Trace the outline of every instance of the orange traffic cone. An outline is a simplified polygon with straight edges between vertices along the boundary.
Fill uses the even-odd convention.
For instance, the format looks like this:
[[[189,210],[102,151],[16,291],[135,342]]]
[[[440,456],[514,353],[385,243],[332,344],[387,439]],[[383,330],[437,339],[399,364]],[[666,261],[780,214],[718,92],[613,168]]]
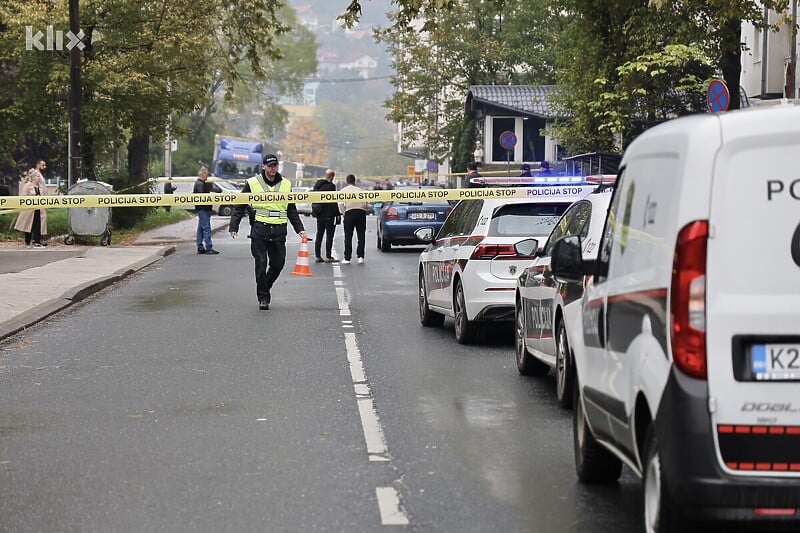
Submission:
[[[290,275],[310,277],[314,275],[310,271],[309,261],[308,244],[308,240],[305,235],[302,239],[296,263],[294,269]]]

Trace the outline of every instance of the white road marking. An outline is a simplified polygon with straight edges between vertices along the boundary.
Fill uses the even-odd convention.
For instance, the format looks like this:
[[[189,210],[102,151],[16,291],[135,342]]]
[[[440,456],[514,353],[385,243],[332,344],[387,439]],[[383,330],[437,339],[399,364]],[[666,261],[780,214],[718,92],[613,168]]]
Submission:
[[[370,387],[366,377],[363,363],[355,333],[345,331],[345,340],[346,352],[352,379],[369,461],[374,462],[390,462],[390,456],[383,429],[379,419]],[[393,487],[377,487],[376,492],[380,510],[382,525],[408,525],[409,521],[404,511],[400,510],[400,501],[398,492]],[[346,289],[335,282],[338,305],[341,316],[351,316]],[[354,328],[354,321],[350,319],[342,319],[342,328],[346,330]],[[334,276],[339,276],[341,272],[338,266],[334,266]]]
[[[360,353],[354,333],[345,333],[345,340],[347,356],[350,367],[351,375],[353,383],[366,383],[366,378]],[[367,384],[367,392],[370,392]]]
[[[336,290],[338,303],[340,312],[340,316],[351,316],[349,305],[347,299],[346,289],[337,287]]]
[[[405,513],[400,507],[400,501],[398,492],[392,487],[377,487],[376,492],[381,518],[382,525],[409,525],[409,520]]]

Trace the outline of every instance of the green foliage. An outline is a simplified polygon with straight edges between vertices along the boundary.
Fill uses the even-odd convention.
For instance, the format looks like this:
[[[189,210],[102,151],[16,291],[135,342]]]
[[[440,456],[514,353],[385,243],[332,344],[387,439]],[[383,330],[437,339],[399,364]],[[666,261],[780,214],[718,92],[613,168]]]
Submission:
[[[388,118],[403,125],[404,143],[420,140],[425,143],[423,155],[442,160],[449,156],[452,145],[460,130],[462,120],[464,98],[470,85],[489,84],[550,83],[554,75],[553,31],[543,31],[547,26],[550,12],[546,0],[509,0],[502,2],[484,2],[480,0],[466,0],[459,2],[403,2],[412,12],[424,4],[424,10],[416,14],[436,14],[436,19],[423,19],[423,30],[406,24],[408,13],[401,12],[394,15],[392,27],[378,31],[377,36],[388,45],[393,58],[395,93],[387,100]]]
[[[467,117],[463,117],[453,144],[451,160],[451,168],[453,172],[464,172],[467,164],[474,160],[474,151],[476,131],[474,122]]]
[[[124,229],[117,225],[118,214],[131,208],[120,208],[112,210],[111,216],[112,236],[112,243],[120,243],[133,240],[139,233],[169,224],[175,223],[193,217],[189,211],[181,209],[172,209],[169,213],[162,209],[150,209],[144,217],[130,228]],[[70,233],[68,209],[48,209],[47,214],[47,222],[49,238],[57,239]],[[17,241],[22,239],[23,234],[12,227],[16,218],[16,213],[0,214],[0,241]],[[88,237],[78,237],[75,242],[82,243],[95,243],[99,239]]]

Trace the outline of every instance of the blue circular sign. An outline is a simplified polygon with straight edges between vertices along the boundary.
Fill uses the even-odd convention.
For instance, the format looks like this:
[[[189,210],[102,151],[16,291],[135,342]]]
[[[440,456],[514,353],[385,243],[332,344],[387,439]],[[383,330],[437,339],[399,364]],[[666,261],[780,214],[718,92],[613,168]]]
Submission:
[[[499,138],[499,142],[502,147],[507,150],[512,150],[515,146],[517,142],[517,138],[514,132],[508,130],[501,133]]]
[[[723,112],[727,110],[730,104],[730,95],[726,84],[721,80],[712,80],[709,84],[707,91],[707,105],[710,112]]]
[[[428,160],[426,166],[426,170],[431,173],[437,173],[439,169],[438,164],[436,161],[432,160]]]

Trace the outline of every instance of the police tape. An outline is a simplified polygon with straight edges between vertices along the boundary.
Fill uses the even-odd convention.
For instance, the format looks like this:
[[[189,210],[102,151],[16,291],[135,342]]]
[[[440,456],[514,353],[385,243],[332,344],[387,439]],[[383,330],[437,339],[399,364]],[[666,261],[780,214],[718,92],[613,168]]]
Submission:
[[[143,207],[198,205],[230,205],[279,202],[298,203],[340,203],[363,202],[425,202],[447,200],[514,198],[526,198],[548,196],[581,196],[595,189],[595,185],[573,185],[567,186],[519,188],[417,189],[371,191],[264,193],[150,194],[70,195],[62,196],[10,196],[0,197],[0,209],[43,209],[66,208]]]

